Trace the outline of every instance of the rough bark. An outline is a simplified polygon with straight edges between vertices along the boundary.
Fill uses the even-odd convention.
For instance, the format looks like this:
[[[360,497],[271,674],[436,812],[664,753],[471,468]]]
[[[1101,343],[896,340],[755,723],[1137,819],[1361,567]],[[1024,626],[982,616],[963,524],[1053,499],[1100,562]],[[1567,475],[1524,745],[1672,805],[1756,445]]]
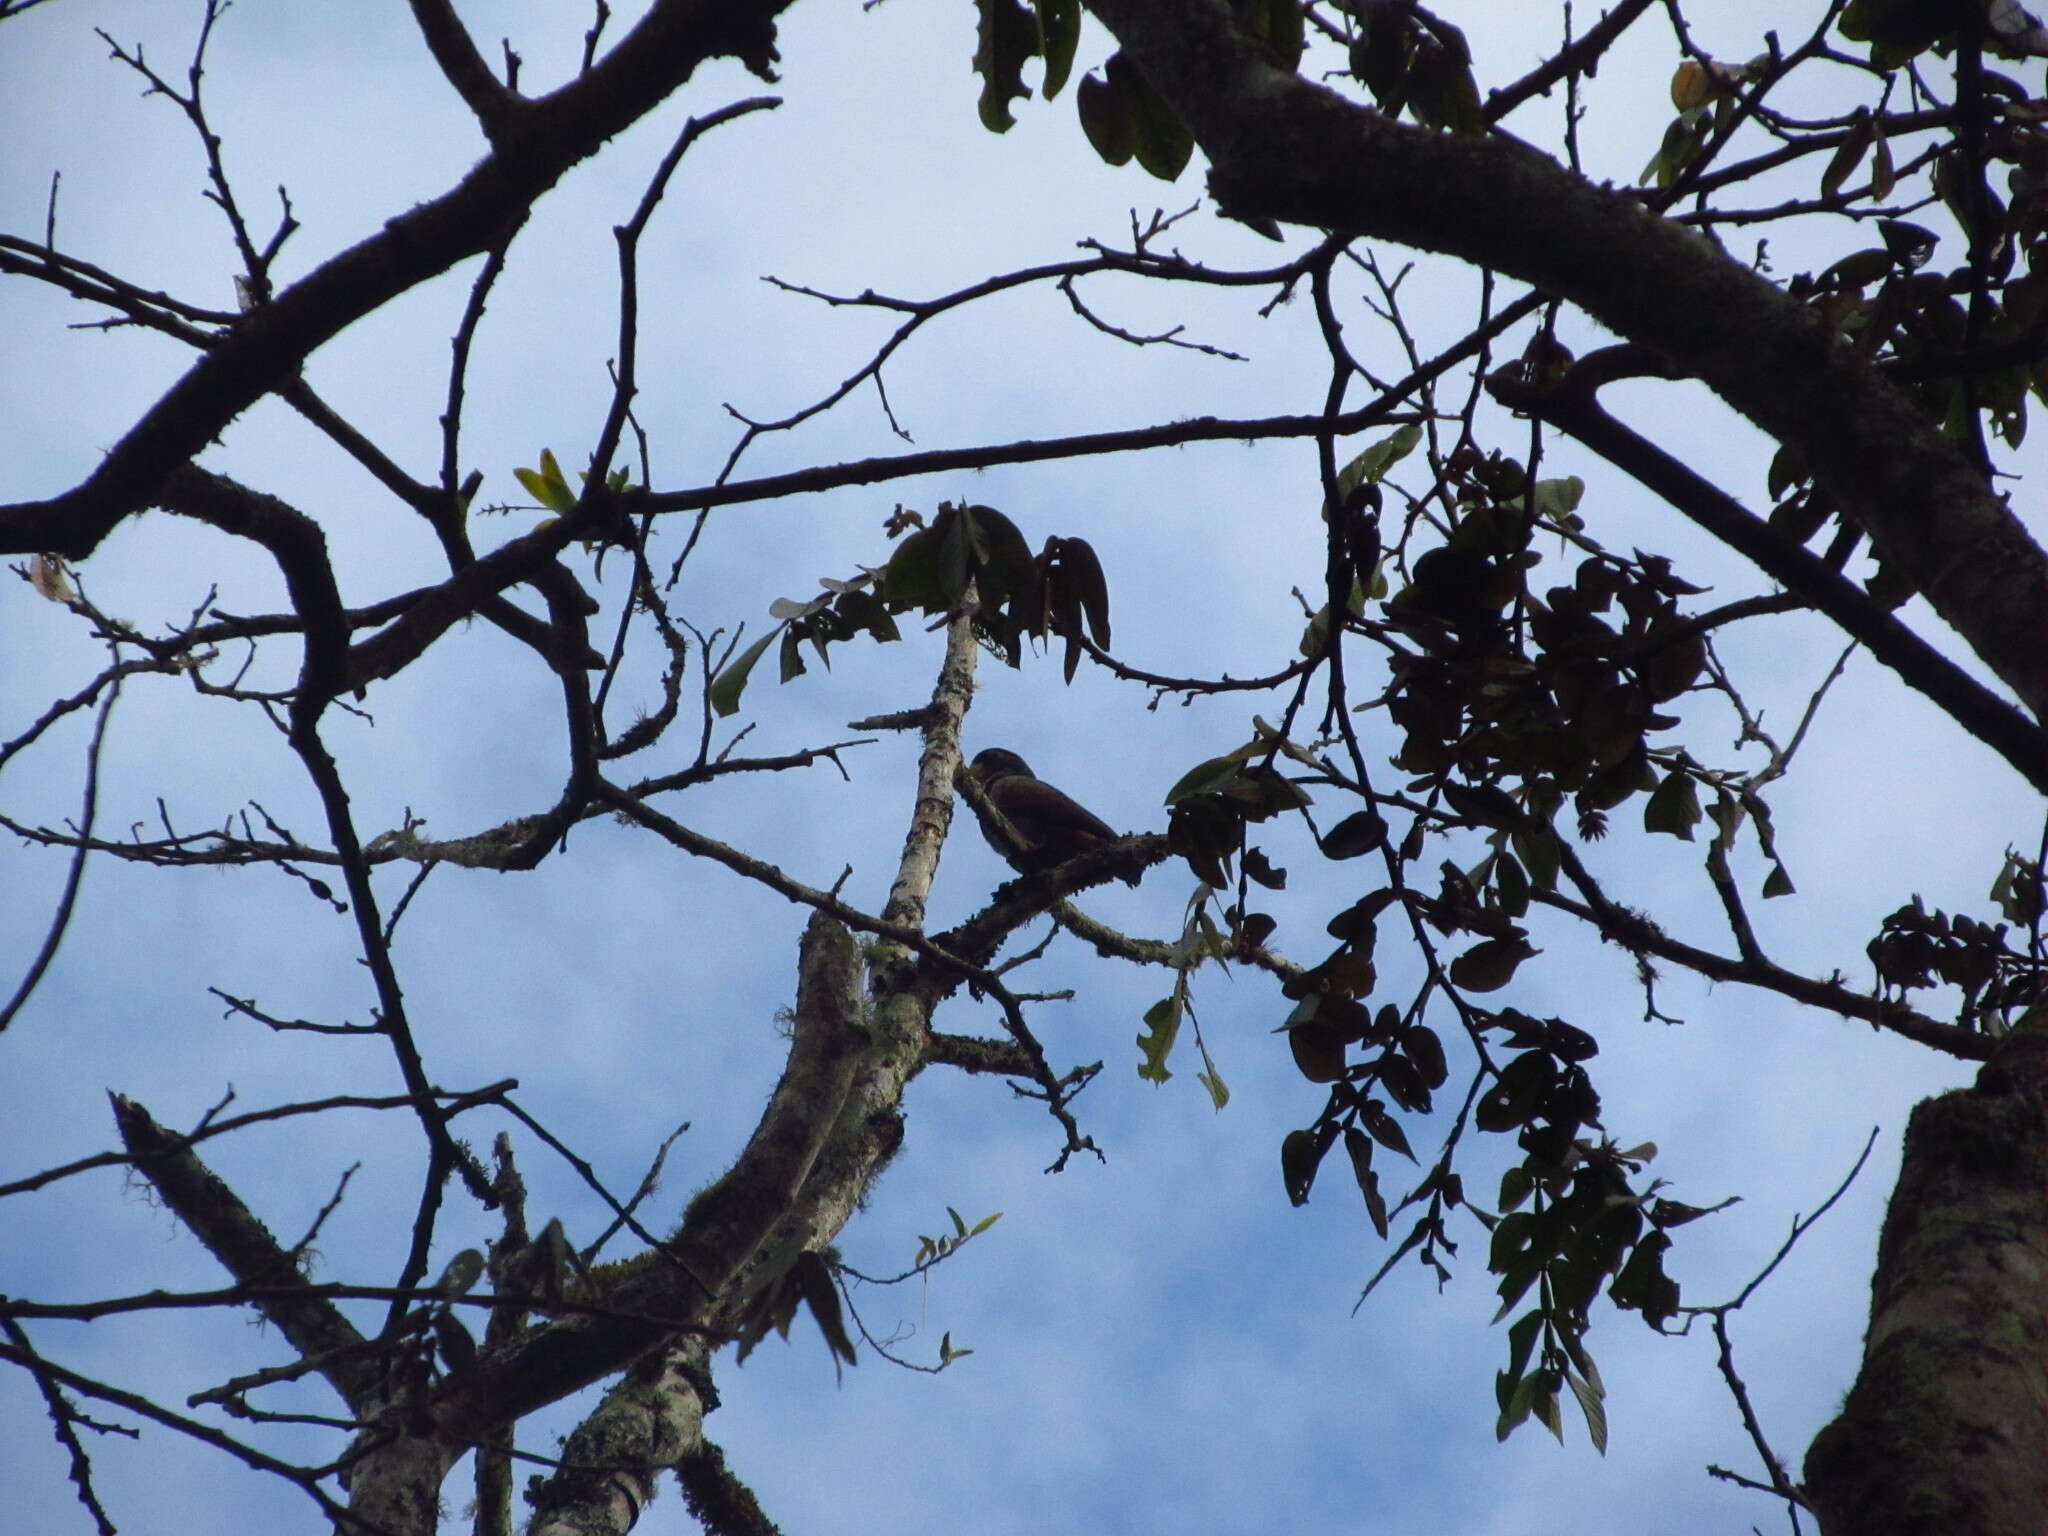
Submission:
[[[1912,575],[1932,607],[2039,717],[2048,717],[2048,556],[1932,421],[1831,334],[1819,316],[1700,236],[1626,196],[1592,185],[1541,153],[1504,138],[1435,133],[1402,124],[1271,65],[1235,22],[1224,0],[1088,0],[1140,70],[1187,122],[1212,165],[1210,188],[1225,212],[1397,241],[1503,272],[1567,300],[1622,337],[1652,348],[1678,372],[1698,379],[1776,440],[1799,448],[1819,481],[1860,521],[1892,568]]]
[[[263,1294],[257,1307],[305,1359],[321,1362],[321,1373],[354,1413],[368,1412],[380,1402],[380,1372],[361,1335],[331,1300],[313,1294],[294,1254],[284,1248],[257,1217],[191,1149],[189,1142],[161,1127],[140,1103],[116,1094],[111,1099],[123,1143],[160,1199],[231,1273],[237,1283]]]
[[[2014,1032],[1982,1071],[1975,1087],[1921,1103],[1909,1121],[1902,1168],[1880,1241],[1863,1369],[1840,1414],[1816,1439],[1806,1461],[1807,1494],[1825,1536],[2037,1536],[2048,1527],[2048,1020]]]
[[[861,1020],[859,953],[843,927],[820,913],[807,928],[799,962],[799,999],[788,1064],[751,1139],[727,1173],[696,1197],[666,1249],[607,1289],[602,1300],[620,1315],[577,1317],[539,1327],[454,1375],[424,1402],[402,1402],[368,1430],[350,1480],[351,1510],[369,1524],[398,1533],[430,1532],[441,1481],[462,1453],[531,1411],[635,1362],[675,1335],[726,1336],[746,1297],[774,1280],[803,1249],[821,1247],[836,1231],[788,1233],[786,1221],[815,1175],[858,1181],[842,1200],[847,1212],[881,1159],[894,1151],[900,1128],[865,1165],[832,1145],[852,1090],[879,1046]],[[666,1453],[648,1464],[655,1469],[694,1447],[696,1434],[679,1429],[692,1415],[639,1412],[634,1443]],[[636,1513],[648,1482],[607,1474],[576,1483],[578,1499]],[[612,1469],[621,1465],[617,1430],[601,1437]],[[886,1086],[889,1115],[909,1071],[902,1070]],[[648,1405],[642,1396],[614,1416],[620,1421]],[[834,1155],[829,1170],[819,1166],[828,1149]],[[764,1258],[783,1253],[779,1269]]]
[[[421,1399],[400,1403],[365,1435],[350,1484],[352,1513],[399,1536],[430,1533],[440,1484],[461,1454],[536,1409],[625,1368],[628,1372],[572,1440],[568,1460],[605,1468],[588,1476],[569,1471],[543,1491],[535,1529],[625,1532],[636,1521],[662,1468],[706,1454],[701,1419],[710,1406],[708,1364],[719,1345],[737,1336],[757,1297],[782,1279],[798,1256],[830,1245],[902,1141],[901,1096],[926,1059],[931,1011],[961,983],[959,972],[897,943],[876,942],[864,956],[843,924],[819,911],[809,922],[800,950],[789,1062],[749,1143],[726,1174],[694,1198],[663,1254],[650,1252],[604,1292],[613,1314],[551,1321],[492,1351]],[[976,656],[971,620],[954,620],[931,707],[918,803],[889,911],[921,916],[950,814],[935,786],[950,785]]]

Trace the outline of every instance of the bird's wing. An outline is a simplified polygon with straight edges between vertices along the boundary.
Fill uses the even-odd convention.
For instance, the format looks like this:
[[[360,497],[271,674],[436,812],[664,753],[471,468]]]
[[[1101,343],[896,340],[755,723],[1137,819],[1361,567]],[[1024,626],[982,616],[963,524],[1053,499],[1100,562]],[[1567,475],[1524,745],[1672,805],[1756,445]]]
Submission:
[[[1006,774],[988,786],[988,799],[1025,835],[1036,843],[1050,840],[1074,841],[1078,839],[1097,841],[1113,841],[1117,834],[1105,822],[1056,788],[1038,779]]]

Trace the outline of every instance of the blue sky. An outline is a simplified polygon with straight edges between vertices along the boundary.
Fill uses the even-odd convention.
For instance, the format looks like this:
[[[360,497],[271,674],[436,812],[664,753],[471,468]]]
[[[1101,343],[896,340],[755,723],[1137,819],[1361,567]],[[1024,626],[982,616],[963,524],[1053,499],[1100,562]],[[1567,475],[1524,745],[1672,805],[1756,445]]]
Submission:
[[[1203,975],[1196,1001],[1233,1103],[1213,1112],[1185,1052],[1163,1088],[1136,1078],[1138,1017],[1167,987],[1059,939],[1027,984],[1077,994],[1037,1019],[1053,1060],[1107,1062],[1079,1108],[1109,1158],[1047,1178],[1056,1132],[1001,1085],[931,1070],[911,1089],[906,1147],[840,1245],[867,1272],[898,1271],[951,1207],[1004,1220],[925,1282],[855,1297],[871,1327],[928,1360],[942,1331],[976,1352],[936,1378],[864,1359],[839,1385],[809,1324],[723,1371],[711,1432],[787,1531],[1397,1531],[1746,1530],[1778,1512],[1704,1476],[1709,1461],[1756,1472],[1704,1339],[1663,1340],[1608,1310],[1591,1336],[1615,1428],[1606,1458],[1532,1427],[1494,1444],[1491,1379],[1504,1354],[1476,1225],[1447,1292],[1408,1265],[1353,1314],[1382,1252],[1335,1161],[1304,1211],[1283,1200],[1276,1146],[1320,1102],[1272,1033],[1288,1007],[1256,974]],[[783,415],[858,368],[887,323],[779,292],[759,278],[922,297],[1128,234],[1130,218],[1197,199],[1199,166],[1171,187],[1093,160],[1062,97],[995,139],[975,124],[971,8],[895,0],[872,11],[805,0],[784,29],[784,107],[721,128],[692,151],[643,249],[643,401],[659,489],[708,481],[748,416]],[[523,1102],[626,1190],[676,1123],[690,1121],[653,1209],[672,1213],[734,1153],[776,1074],[801,909],[603,822],[531,875],[438,871],[401,928],[396,955],[433,1075],[448,1086],[519,1076]],[[1880,1132],[1870,1168],[1737,1323],[1742,1362],[1778,1451],[1795,1462],[1852,1377],[1876,1228],[1910,1104],[1967,1079],[1965,1067],[1770,998],[1668,978],[1659,1001],[1686,1024],[1647,1023],[1625,956],[1539,923],[1544,953],[1505,1000],[1591,1028],[1611,1134],[1655,1142],[1678,1199],[1744,1203],[1682,1232],[1672,1268],[1695,1303],[1728,1298]],[[271,1034],[223,1014],[211,985],[289,1017],[364,1021],[371,1005],[345,921],[274,871],[146,872],[98,861],[42,993],[0,1041],[0,1181],[114,1144],[102,1094],[121,1090],[182,1125],[234,1088],[238,1108],[398,1085],[375,1043]],[[1322,562],[1311,449],[1230,444],[955,476],[733,509],[714,518],[681,591],[697,623],[760,630],[769,602],[883,560],[890,507],[972,499],[1004,509],[1030,537],[1087,536],[1113,582],[1119,655],[1165,672],[1268,671],[1290,657]],[[890,402],[921,448],[1318,406],[1324,384],[1308,310],[1105,281],[1087,295],[1133,331],[1180,322],[1248,363],[1129,348],[1086,329],[1048,287],[940,320],[889,367]],[[1979,914],[2004,846],[2031,839],[2039,806],[1998,762],[1858,661],[1773,801],[1798,895],[1767,908],[1772,950],[1789,965],[1856,976],[1877,919],[1911,895]],[[0,229],[39,233],[52,169],[63,170],[58,243],[124,276],[226,309],[235,265],[188,130],[105,53],[94,24],[181,73],[198,7],[57,0],[5,26],[0,80]],[[232,174],[262,228],[282,182],[303,225],[280,266],[286,282],[460,174],[481,146],[399,8],[243,6],[222,23],[207,79]],[[546,446],[572,466],[601,421],[613,340],[612,231],[682,119],[768,88],[721,66],[549,196],[520,244],[478,344],[464,457],[497,501]],[[371,832],[414,814],[448,837],[551,802],[561,769],[553,695],[492,629],[473,626],[328,731]],[[1163,828],[1162,794],[1187,765],[1242,741],[1257,702],[1166,703],[1045,659],[984,671],[968,745],[1009,744],[1119,827]],[[48,495],[77,480],[186,362],[163,338],[66,329],[93,316],[32,283],[0,284],[0,334],[11,360],[0,501]],[[113,719],[101,826],[216,824],[251,800],[310,836],[317,808],[262,717],[145,678]],[[322,1240],[322,1277],[385,1280],[401,1255],[419,1149],[411,1121],[357,1112],[212,1143],[214,1166],[288,1239],[302,1230],[352,1163],[361,1168]],[[822,887],[850,864],[849,898],[879,907],[910,805],[913,744],[887,739],[830,768],[697,790],[668,809]],[[137,1188],[103,1173],[0,1204],[0,1292],[65,1300],[221,1283],[211,1259]],[[259,405],[202,461],[321,516],[351,602],[430,580],[437,558],[423,527],[287,410]],[[468,268],[347,331],[307,371],[324,397],[423,477],[434,464],[446,343]],[[91,1447],[124,1530],[316,1529],[304,1499],[159,1431]],[[276,574],[225,537],[155,514],[124,525],[82,573],[104,609],[161,625],[217,587],[228,612],[278,607]],[[280,1357],[276,1337],[226,1313],[37,1329],[53,1357],[169,1401]],[[916,631],[895,647],[840,646],[831,671],[750,690],[751,752],[846,739],[846,722],[925,699],[938,644]],[[91,674],[97,653],[73,619],[12,582],[0,594],[0,740]],[[1728,597],[1758,582],[1635,488],[1560,444],[1552,470],[1587,477],[1587,516],[1609,546],[1659,548]],[[0,1375],[0,1482],[24,1531],[87,1531],[31,1389]],[[1621,400],[1658,439],[1758,506],[1767,452],[1704,396],[1662,385]],[[1662,127],[1669,60],[1646,48],[1608,61],[1586,126],[1592,174],[1633,179]],[[1696,846],[1622,835],[1587,854],[1621,897],[1720,947]],[[1839,648],[1819,625],[1785,618],[1729,649],[1786,727]],[[900,450],[867,390],[807,428],[756,447],[747,475]],[[63,864],[11,840],[0,846],[0,949],[12,973],[40,941]],[[536,4],[465,8],[487,49],[511,35],[536,86],[572,67],[585,19]],[[75,816],[83,734],[71,729],[8,768],[0,808],[29,823]],[[1085,904],[1137,934],[1177,934],[1190,880],[1171,866]],[[1476,7],[1484,87],[1539,58],[1546,7]],[[533,1210],[587,1241],[604,1219],[566,1170],[523,1140]],[[947,848],[933,922],[970,913],[1006,872],[970,832]],[[1294,850],[1297,887],[1270,904],[1309,959],[1344,884]],[[1455,337],[1473,276],[1418,268],[1407,294],[1429,336]],[[1202,213],[1181,230],[1188,255],[1266,265],[1280,249]],[[1719,6],[1705,45],[1744,58],[1782,6]],[[492,1234],[481,1215],[455,1207],[443,1252]],[[995,1016],[961,998],[940,1026],[994,1031]],[[1391,368],[1390,340],[1356,310],[1354,339]],[[528,1431],[537,1450],[575,1422],[573,1402]],[[1500,1154],[1477,1147],[1467,1182],[1482,1199]],[[641,1529],[691,1528],[671,1495]]]

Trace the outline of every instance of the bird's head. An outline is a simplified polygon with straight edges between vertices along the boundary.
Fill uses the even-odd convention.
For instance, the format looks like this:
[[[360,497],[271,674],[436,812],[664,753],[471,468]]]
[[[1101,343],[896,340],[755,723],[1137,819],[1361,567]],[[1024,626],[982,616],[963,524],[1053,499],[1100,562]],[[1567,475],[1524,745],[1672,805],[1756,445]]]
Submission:
[[[1033,777],[1028,764],[1017,754],[1006,749],[990,748],[978,752],[971,762],[971,767],[982,783],[986,785],[1000,778],[1011,776]]]

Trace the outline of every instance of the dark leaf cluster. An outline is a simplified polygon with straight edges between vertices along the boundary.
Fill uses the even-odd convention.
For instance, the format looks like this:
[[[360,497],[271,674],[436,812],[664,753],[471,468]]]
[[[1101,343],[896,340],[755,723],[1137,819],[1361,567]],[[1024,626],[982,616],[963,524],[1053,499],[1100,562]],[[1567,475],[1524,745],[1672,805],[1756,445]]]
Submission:
[[[882,575],[882,594],[891,611],[946,615],[961,612],[973,587],[977,632],[1011,667],[1020,664],[1023,640],[1059,639],[1065,643],[1065,675],[1071,681],[1086,637],[1099,647],[1109,646],[1111,635],[1107,582],[1092,546],[1079,538],[1050,537],[1035,557],[1015,523],[992,507],[943,503],[931,524],[908,535],[899,544]]]
[[[1462,29],[1414,4],[1373,2],[1345,6],[1357,24],[1348,52],[1349,70],[1388,116],[1407,114],[1425,127],[1471,134],[1484,131],[1485,123],[1469,47]]]
[[[777,599],[769,608],[777,626],[725,662],[711,683],[710,700],[718,716],[735,714],[753,668],[771,645],[779,647],[780,681],[787,682],[807,671],[802,652],[807,644],[829,668],[829,645],[865,634],[880,644],[900,638],[895,616],[911,611],[946,618],[964,609],[973,591],[976,632],[1012,666],[1020,664],[1023,640],[1061,639],[1065,647],[1065,675],[1072,680],[1086,639],[1106,647],[1111,637],[1107,584],[1093,548],[1083,539],[1051,536],[1035,557],[1014,522],[993,507],[942,504],[928,527],[917,513],[898,508],[890,520],[892,529],[908,529],[882,571],[863,571],[849,579],[825,579],[821,594],[809,600]]]
[[[2041,992],[2048,970],[2038,950],[2013,945],[2007,923],[1987,923],[1968,916],[1928,909],[1917,896],[1888,915],[1866,949],[1881,987],[1888,995],[1899,996],[1911,991],[1950,985],[1961,992],[1958,1020],[1976,1028],[2000,1029],[2005,1019],[2025,1010]],[[2011,902],[2013,908],[2024,911],[2024,902]]]

